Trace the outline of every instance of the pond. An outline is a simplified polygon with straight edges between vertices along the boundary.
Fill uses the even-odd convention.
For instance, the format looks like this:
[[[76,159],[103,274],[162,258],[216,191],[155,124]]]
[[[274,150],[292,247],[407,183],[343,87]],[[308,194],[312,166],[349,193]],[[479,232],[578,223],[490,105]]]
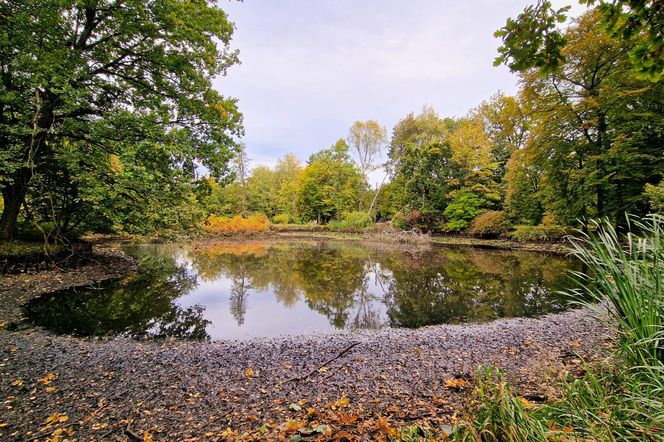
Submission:
[[[556,292],[570,286],[568,271],[577,265],[569,259],[554,254],[459,247],[392,245],[352,241],[273,239],[196,245],[172,244],[118,245],[123,250],[141,261],[141,270],[138,274],[89,287],[46,294],[24,305],[28,321],[57,333],[90,336],[175,337],[185,339],[238,339],[341,330],[374,329],[385,327],[415,328],[437,324],[480,322],[506,317],[530,317],[566,309],[565,297]]]

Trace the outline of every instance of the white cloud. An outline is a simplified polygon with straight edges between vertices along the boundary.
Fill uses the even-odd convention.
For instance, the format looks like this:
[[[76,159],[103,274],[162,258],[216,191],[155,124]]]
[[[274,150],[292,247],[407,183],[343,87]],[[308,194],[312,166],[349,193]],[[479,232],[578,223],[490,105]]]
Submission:
[[[225,95],[239,97],[239,106],[245,117],[247,152],[253,164],[273,165],[277,157],[293,151],[304,161],[312,153],[345,136],[354,120],[376,119],[390,131],[396,122],[412,111],[418,111],[426,104],[430,104],[442,115],[461,115],[500,89],[510,94],[516,90],[516,78],[503,67],[496,68],[491,65],[500,42],[491,35],[511,16],[518,14],[529,0],[444,1],[438,0],[280,0],[246,0],[219,3],[238,26],[232,46],[239,49],[242,65],[230,68],[228,76],[216,80],[216,85]]]

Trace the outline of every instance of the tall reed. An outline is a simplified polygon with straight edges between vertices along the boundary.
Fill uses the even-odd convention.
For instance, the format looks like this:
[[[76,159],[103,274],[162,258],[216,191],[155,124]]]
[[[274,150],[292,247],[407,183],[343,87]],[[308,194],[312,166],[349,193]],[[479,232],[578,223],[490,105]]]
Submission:
[[[588,271],[575,273],[579,286],[570,293],[574,302],[604,314],[605,325],[615,330],[617,349],[612,358],[589,369],[586,375],[579,379],[570,379],[562,385],[561,398],[553,403],[528,409],[519,406],[517,399],[499,377],[480,376],[473,418],[460,425],[454,436],[455,440],[476,441],[595,440],[600,441],[664,441],[664,294],[662,285],[664,273],[664,215],[650,215],[642,219],[630,217],[623,233],[606,220],[589,222],[584,232],[580,231],[570,241],[572,254],[586,265]]]

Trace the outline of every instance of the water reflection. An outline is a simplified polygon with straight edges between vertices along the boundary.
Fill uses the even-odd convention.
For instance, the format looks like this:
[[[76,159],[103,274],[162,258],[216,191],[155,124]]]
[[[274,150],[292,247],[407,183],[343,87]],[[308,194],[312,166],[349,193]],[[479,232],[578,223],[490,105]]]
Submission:
[[[33,300],[25,305],[24,309],[27,317],[37,324],[57,333],[84,336],[99,336],[120,335],[161,338],[166,337],[179,337],[184,339],[203,340],[209,339],[206,329],[210,321],[203,318],[204,307],[197,305],[185,307],[179,306],[175,301],[196,287],[196,277],[170,259],[148,254],[141,259],[141,272],[139,277],[133,276],[117,281],[112,281],[87,288],[54,292]]]
[[[385,326],[414,328],[432,324],[486,321],[501,317],[530,316],[561,310],[565,307],[562,297],[554,293],[567,283],[566,271],[572,264],[567,258],[547,254],[441,247],[412,250],[354,242],[292,241],[230,242],[203,246],[161,245],[126,247],[126,251],[144,260],[141,275],[85,292],[51,295],[32,302],[25,309],[31,320],[56,332],[95,335],[121,334],[143,336],[173,336],[189,339],[228,338],[263,336],[319,330],[380,328]]]

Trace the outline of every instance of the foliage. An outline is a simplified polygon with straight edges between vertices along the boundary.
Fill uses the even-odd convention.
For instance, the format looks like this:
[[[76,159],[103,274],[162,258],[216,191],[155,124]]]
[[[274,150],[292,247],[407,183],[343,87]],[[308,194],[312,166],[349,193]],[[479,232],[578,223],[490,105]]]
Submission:
[[[564,64],[567,59],[564,53],[568,41],[558,26],[566,20],[566,13],[570,7],[555,9],[549,0],[539,0],[535,6],[529,4],[516,19],[509,18],[505,26],[496,32],[494,36],[502,38],[503,45],[499,49],[500,54],[495,61],[496,65],[505,64],[513,71],[524,71],[535,67],[544,73],[550,73]],[[664,38],[661,31],[664,14],[659,0],[638,1],[634,0],[579,0],[579,4],[598,5],[597,10],[601,17],[601,26],[596,27],[601,31],[618,39],[623,47],[629,48],[632,67],[639,76],[655,82],[660,80],[664,74]]]
[[[645,205],[643,190],[645,184],[660,181],[664,160],[658,147],[663,143],[661,113],[664,84],[651,84],[635,77],[620,42],[605,34],[597,34],[598,13],[590,11],[564,33],[568,42],[564,51],[568,61],[559,71],[545,76],[530,72],[523,74],[523,99],[532,110],[534,116],[529,138],[523,152],[514,164],[510,175],[518,182],[507,185],[517,209],[519,202],[524,203],[532,215],[522,216],[511,214],[512,218],[534,223],[538,210],[527,192],[535,192],[545,211],[551,211],[563,224],[574,225],[580,219],[608,216],[615,222],[623,222],[625,212],[644,213]]]
[[[482,208],[486,201],[477,194],[466,189],[462,189],[454,192],[451,202],[445,209],[443,213],[446,219],[445,228],[451,231],[459,231],[467,228],[472,220],[484,211]]]
[[[645,194],[648,199],[653,212],[657,213],[664,214],[664,180],[657,185],[646,184],[645,189]]]
[[[334,220],[329,223],[329,227],[336,229],[363,229],[373,224],[373,221],[370,215],[363,211],[356,211],[354,212],[348,212],[344,213],[343,217],[340,221]]]
[[[269,220],[263,215],[259,214],[255,214],[245,217],[237,215],[233,217],[227,217],[212,214],[208,218],[202,226],[206,231],[212,234],[220,235],[253,234],[265,232],[269,231],[270,225]]]
[[[375,168],[374,164],[376,159],[380,154],[383,146],[387,140],[386,129],[374,120],[367,120],[366,122],[358,121],[354,122],[349,131],[347,142],[356,155],[360,170],[364,176]]]
[[[273,217],[272,222],[275,224],[288,224],[292,222],[292,219],[290,215],[286,214],[278,214]]]
[[[307,221],[313,220],[319,223],[326,223],[345,212],[351,211],[357,207],[362,190],[366,187],[364,177],[351,161],[348,152],[348,147],[343,140],[339,140],[335,145],[328,149],[324,149],[311,156],[308,166],[300,173],[299,184],[298,205],[302,220]]]
[[[500,211],[488,211],[476,217],[472,222],[468,230],[471,235],[483,238],[496,238],[507,233],[510,229],[510,224],[506,218],[504,212]]]
[[[537,242],[562,241],[569,232],[561,226],[555,226],[537,225],[533,226],[529,225],[516,225],[511,232],[509,232],[508,237],[519,242]]]
[[[237,62],[237,53],[228,49],[233,27],[222,10],[207,2],[187,2],[176,0],[156,3],[133,0],[119,4],[110,1],[82,2],[49,0],[45,1],[9,1],[0,6],[2,22],[0,61],[3,67],[0,100],[2,158],[0,172],[0,187],[4,201],[3,215],[0,221],[0,234],[5,238],[11,237],[19,211],[28,193],[44,188],[29,189],[34,177],[65,169],[74,174],[61,189],[79,193],[88,180],[77,181],[79,168],[60,163],[59,149],[69,142],[80,154],[81,159],[93,168],[107,164],[112,155],[119,155],[138,146],[142,154],[166,152],[169,170],[177,169],[190,179],[195,175],[195,163],[202,164],[215,176],[223,176],[234,145],[232,137],[241,133],[241,117],[234,100],[225,98],[212,88],[212,79]]]
[[[581,273],[576,274],[581,287],[573,293],[578,299],[582,294],[592,300],[588,305],[592,306],[593,302],[610,302],[609,312],[618,328],[621,345],[622,355],[630,366],[650,365],[657,361],[664,365],[664,283],[664,215],[650,215],[642,220],[630,219],[628,224],[629,230],[626,234],[619,234],[615,227],[608,221],[592,221],[589,227],[596,231],[589,234],[579,232],[577,237],[571,240],[573,255],[593,270],[592,276]]]
[[[549,0],[538,0],[537,5],[528,5],[516,19],[508,18],[505,26],[494,33],[495,36],[502,39],[503,44],[498,50],[500,54],[494,61],[494,65],[506,64],[513,71],[520,71],[535,67],[547,73],[552,71],[559,67],[566,60],[561,50],[565,42],[564,36],[556,26],[565,21],[565,13],[570,7],[554,9]]]

